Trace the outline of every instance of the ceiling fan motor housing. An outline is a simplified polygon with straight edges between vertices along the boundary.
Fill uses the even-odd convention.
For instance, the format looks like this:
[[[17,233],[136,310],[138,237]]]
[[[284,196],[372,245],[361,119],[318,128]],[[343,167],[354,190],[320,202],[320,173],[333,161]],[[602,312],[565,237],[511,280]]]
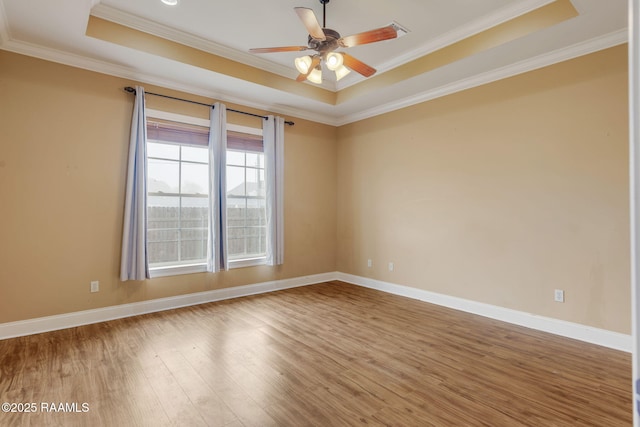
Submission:
[[[341,37],[337,31],[327,28],[323,28],[326,39],[322,41],[315,39],[309,34],[308,41],[308,46],[312,49],[317,50],[320,54],[325,54],[333,51],[339,47],[338,41]]]

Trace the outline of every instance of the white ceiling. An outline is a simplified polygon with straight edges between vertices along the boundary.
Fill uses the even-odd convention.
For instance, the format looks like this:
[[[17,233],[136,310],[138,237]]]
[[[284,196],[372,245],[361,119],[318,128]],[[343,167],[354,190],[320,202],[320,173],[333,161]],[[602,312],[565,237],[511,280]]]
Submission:
[[[627,0],[571,0],[580,16],[436,69],[335,105],[214,72],[86,36],[87,21],[90,14],[291,78],[297,77],[292,60],[301,54],[293,52],[251,55],[248,48],[306,44],[307,32],[292,8],[298,6],[313,8],[322,24],[322,6],[318,0],[252,0],[238,1],[182,0],[177,7],[166,6],[159,0],[0,0],[0,48],[57,62],[263,109],[289,116],[305,118],[328,124],[339,125],[351,122],[623,43],[627,40]],[[349,53],[377,69],[380,74],[455,42],[553,2],[549,0],[332,0],[327,6],[327,27],[334,29],[344,36],[384,26],[394,21],[411,31],[406,36],[392,40],[350,48]],[[328,81],[322,86],[331,91],[341,90],[363,80],[362,76],[352,73],[338,83]]]

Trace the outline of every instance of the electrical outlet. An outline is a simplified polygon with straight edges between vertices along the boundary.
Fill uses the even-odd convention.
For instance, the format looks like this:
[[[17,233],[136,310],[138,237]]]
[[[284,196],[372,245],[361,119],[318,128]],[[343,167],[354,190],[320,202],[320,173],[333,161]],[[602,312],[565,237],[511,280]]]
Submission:
[[[91,281],[90,288],[90,292],[95,293],[95,292],[99,292],[99,281]]]
[[[367,267],[371,268],[373,264],[372,259],[368,259],[367,263]]]
[[[394,271],[394,264],[393,262],[389,262],[388,267],[388,268],[390,272]]]
[[[554,300],[557,302],[564,302],[564,291],[559,289],[556,289],[554,293]]]

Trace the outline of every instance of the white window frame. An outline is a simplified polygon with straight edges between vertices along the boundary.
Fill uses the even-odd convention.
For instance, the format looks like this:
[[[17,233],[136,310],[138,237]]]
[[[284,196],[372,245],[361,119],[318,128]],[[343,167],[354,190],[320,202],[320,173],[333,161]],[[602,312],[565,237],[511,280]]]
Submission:
[[[196,263],[184,265],[166,266],[150,268],[150,274],[151,278],[163,277],[206,272],[206,263]],[[146,116],[150,118],[165,120],[206,127],[210,127],[210,121],[206,119],[189,116],[152,109],[146,109]],[[266,264],[266,256],[243,259],[229,260],[229,269],[257,266]],[[263,136],[262,129],[226,123],[227,131],[232,131],[255,135]]]

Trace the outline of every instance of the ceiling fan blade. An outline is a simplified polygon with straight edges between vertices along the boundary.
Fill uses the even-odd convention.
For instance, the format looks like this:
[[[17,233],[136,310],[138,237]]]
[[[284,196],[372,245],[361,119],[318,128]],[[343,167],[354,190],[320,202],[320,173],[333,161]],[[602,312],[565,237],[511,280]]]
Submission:
[[[296,81],[300,82],[304,81],[315,68],[320,64],[321,58],[319,55],[317,55],[313,57],[307,73],[300,73],[296,79]]]
[[[397,38],[397,31],[392,25],[380,28],[340,38],[338,41],[339,46],[346,48],[395,38]]]
[[[308,32],[314,39],[322,41],[326,40],[326,37],[312,9],[308,8],[300,7],[295,7],[294,9],[305,26]]]
[[[343,64],[347,67],[357,72],[365,77],[369,77],[376,73],[377,70],[373,68],[359,60],[341,51],[343,58]]]
[[[265,53],[282,52],[301,51],[310,50],[309,46],[287,46],[285,47],[279,47],[259,48],[255,48],[249,49],[249,53]]]

